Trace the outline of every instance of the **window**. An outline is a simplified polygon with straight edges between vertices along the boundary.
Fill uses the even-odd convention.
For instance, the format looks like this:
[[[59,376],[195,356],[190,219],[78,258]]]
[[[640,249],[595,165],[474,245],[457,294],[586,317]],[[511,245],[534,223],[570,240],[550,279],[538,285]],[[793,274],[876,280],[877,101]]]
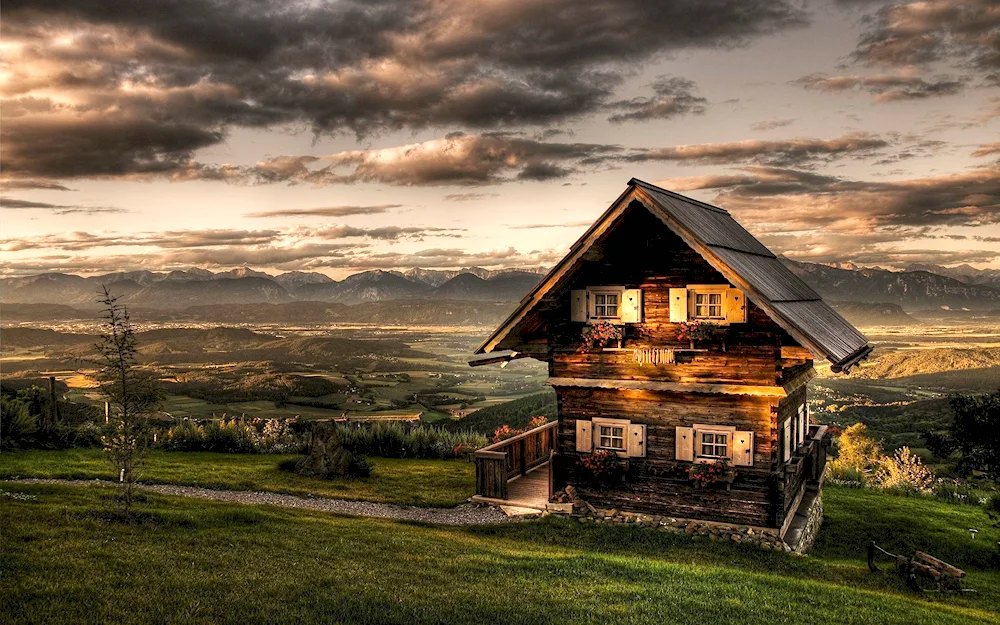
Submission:
[[[694,317],[697,319],[724,319],[723,300],[723,294],[720,292],[695,292],[694,303]]]
[[[699,457],[716,459],[729,457],[729,433],[707,432],[701,432]]]
[[[644,439],[644,431],[642,426],[632,425],[630,421],[625,419],[595,418],[593,422],[593,431],[594,449],[602,449],[615,452],[622,456],[630,456],[629,437],[635,438],[634,442],[641,446]],[[644,452],[637,446],[633,455],[644,456]],[[637,429],[635,433],[630,434],[630,429]]]
[[[619,313],[620,295],[618,292],[594,292],[593,296],[594,306],[594,317],[600,319],[616,319],[620,317]]]
[[[619,451],[623,451],[626,449],[625,436],[625,428],[621,426],[603,425],[599,429],[599,440],[598,447],[604,449]]]

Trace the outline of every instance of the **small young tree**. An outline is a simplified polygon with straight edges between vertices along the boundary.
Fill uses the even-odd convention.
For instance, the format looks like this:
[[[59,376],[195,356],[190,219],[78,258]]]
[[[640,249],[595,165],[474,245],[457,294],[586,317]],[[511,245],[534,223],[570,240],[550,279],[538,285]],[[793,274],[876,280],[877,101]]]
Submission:
[[[862,423],[857,423],[844,430],[837,440],[837,457],[829,463],[831,470],[834,474],[845,475],[855,475],[863,481],[867,481],[879,466],[883,458],[881,443],[870,438],[867,433],[867,426]]]
[[[925,432],[928,448],[938,456],[946,458],[958,451],[957,470],[966,475],[974,471],[982,471],[987,477],[1000,482],[1000,390],[994,393],[979,395],[967,395],[955,394],[950,397],[949,403],[954,415],[950,428],[943,432]]]
[[[96,347],[101,357],[101,367],[98,374],[101,390],[111,407],[109,416],[110,432],[103,439],[104,448],[120,482],[116,504],[126,513],[130,512],[133,501],[133,492],[141,464],[149,445],[148,416],[158,405],[160,397],[153,378],[138,371],[136,359],[136,339],[126,306],[117,303],[117,299],[103,286],[103,296],[99,301],[104,307],[104,330]]]

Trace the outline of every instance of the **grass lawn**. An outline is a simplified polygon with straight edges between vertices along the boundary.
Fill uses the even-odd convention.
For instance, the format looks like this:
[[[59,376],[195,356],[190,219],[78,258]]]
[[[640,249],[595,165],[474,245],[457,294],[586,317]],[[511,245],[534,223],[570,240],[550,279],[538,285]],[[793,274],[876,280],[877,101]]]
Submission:
[[[226,454],[203,452],[151,452],[140,481],[232,490],[254,490],[431,507],[449,507],[461,503],[474,493],[475,464],[458,460],[429,460],[372,458],[373,474],[369,478],[326,480],[302,477],[277,468],[282,461],[300,457],[293,455]],[[23,477],[114,480],[114,473],[100,449],[76,449],[60,451],[3,452],[0,456],[0,478]]]
[[[260,506],[244,506],[147,494],[139,506],[145,520],[132,526],[101,521],[110,488],[2,484],[0,500],[4,584],[0,585],[0,621],[14,623],[387,623],[576,623],[907,624],[1000,623],[1000,571],[969,567],[969,585],[980,592],[961,596],[912,594],[891,572],[869,573],[861,556],[868,535],[897,528],[897,514],[909,513],[902,540],[934,543],[937,554],[953,553],[987,565],[996,543],[968,541],[964,526],[972,522],[985,530],[988,521],[980,510],[923,500],[888,500],[889,494],[828,489],[829,518],[814,556],[807,558],[764,552],[741,545],[695,540],[634,527],[585,525],[563,519],[474,528],[445,528]]]

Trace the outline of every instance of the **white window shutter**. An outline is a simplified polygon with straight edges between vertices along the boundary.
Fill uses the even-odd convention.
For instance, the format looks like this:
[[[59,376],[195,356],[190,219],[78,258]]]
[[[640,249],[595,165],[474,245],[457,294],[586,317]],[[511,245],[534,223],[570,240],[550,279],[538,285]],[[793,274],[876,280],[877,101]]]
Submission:
[[[642,321],[642,291],[639,289],[627,289],[622,292],[621,313],[621,320],[625,323],[638,323]]]
[[[783,461],[786,462],[791,458],[791,427],[792,419],[786,419],[784,423],[783,432]]]
[[[733,435],[733,441],[732,448],[733,458],[732,458],[734,466],[753,466],[754,460],[753,456],[754,450],[754,433],[749,431],[736,431]]]
[[[726,318],[729,323],[745,323],[747,320],[747,307],[745,299],[745,294],[740,289],[732,288],[727,288],[724,295],[725,303]]]
[[[805,442],[805,437],[807,429],[807,413],[805,404],[799,406],[798,417],[799,417],[798,432],[798,439],[797,443],[801,445]]]
[[[587,290],[571,290],[571,321],[586,322],[588,319],[588,304]]]
[[[675,323],[686,322],[688,318],[688,290],[685,288],[669,288],[669,300],[670,322]]]
[[[694,461],[694,429],[691,427],[676,427],[675,455],[675,459],[679,461]]]
[[[576,420],[576,451],[580,452],[589,453],[593,450],[592,422],[588,420]]]
[[[638,424],[630,424],[628,427],[628,437],[626,442],[627,454],[628,457],[646,457],[646,425]]]

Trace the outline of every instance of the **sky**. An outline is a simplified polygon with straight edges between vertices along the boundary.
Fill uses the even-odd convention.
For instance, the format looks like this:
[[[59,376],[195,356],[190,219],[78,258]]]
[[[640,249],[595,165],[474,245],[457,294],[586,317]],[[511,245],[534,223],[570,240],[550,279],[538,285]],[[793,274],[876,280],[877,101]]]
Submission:
[[[365,269],[550,267],[635,177],[725,208],[775,252],[797,260],[901,269],[916,263],[1000,268],[1000,4],[994,0],[869,1],[865,0],[474,0],[263,1],[257,0],[6,0],[0,18],[0,276],[19,276],[54,271],[87,275],[117,271],[250,267],[271,272],[316,270],[337,279]]]

